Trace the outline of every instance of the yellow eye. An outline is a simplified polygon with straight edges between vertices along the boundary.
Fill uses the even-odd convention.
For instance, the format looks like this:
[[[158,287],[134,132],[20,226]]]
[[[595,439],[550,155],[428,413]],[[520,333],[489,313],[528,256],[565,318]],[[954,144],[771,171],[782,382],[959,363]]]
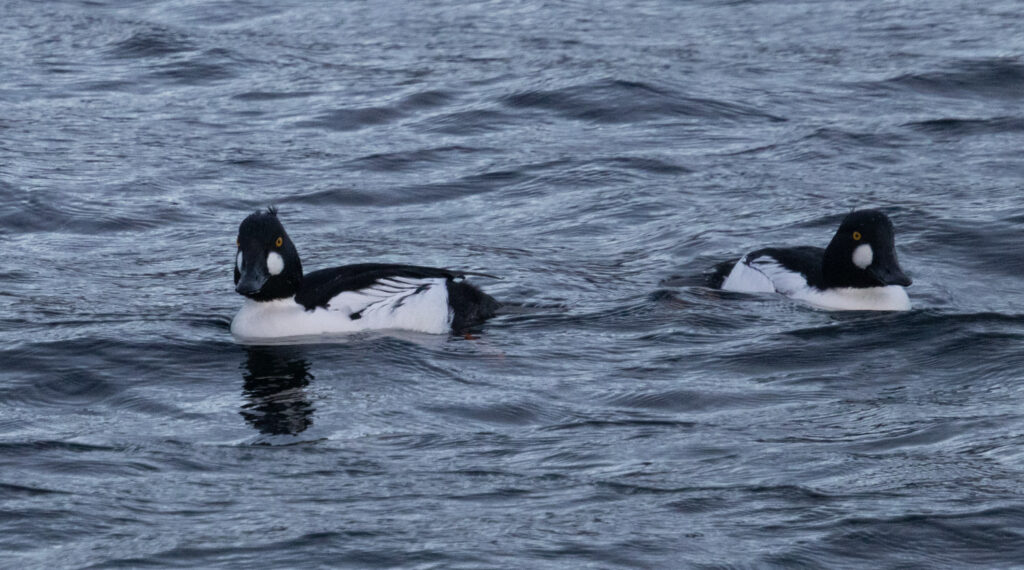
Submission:
[[[854,231],[852,235],[852,236],[855,241],[859,241],[862,237],[861,233],[858,231]]]
[[[283,239],[282,237],[278,237],[275,242],[275,246],[277,247],[281,247],[283,243]]]

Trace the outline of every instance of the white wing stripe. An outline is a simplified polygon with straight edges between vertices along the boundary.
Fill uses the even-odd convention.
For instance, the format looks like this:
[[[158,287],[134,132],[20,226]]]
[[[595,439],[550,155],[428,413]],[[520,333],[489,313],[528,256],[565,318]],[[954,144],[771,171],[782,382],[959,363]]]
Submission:
[[[447,310],[447,294],[444,288],[444,278],[417,279],[396,277],[383,279],[366,288],[353,291],[346,291],[332,298],[329,303],[331,310],[342,311],[351,314],[357,313],[378,312],[384,308],[389,308],[394,311],[407,307],[415,298],[423,298],[432,297],[431,292],[439,289],[444,292],[445,304],[444,310]]]

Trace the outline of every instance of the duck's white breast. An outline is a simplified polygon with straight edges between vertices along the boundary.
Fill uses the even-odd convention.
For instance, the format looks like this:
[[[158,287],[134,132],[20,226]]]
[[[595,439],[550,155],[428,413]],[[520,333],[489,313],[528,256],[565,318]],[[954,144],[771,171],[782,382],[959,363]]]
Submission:
[[[865,288],[839,288],[820,290],[808,287],[791,297],[807,302],[817,307],[833,310],[864,310],[887,311],[906,311],[912,307],[904,287],[895,285]]]

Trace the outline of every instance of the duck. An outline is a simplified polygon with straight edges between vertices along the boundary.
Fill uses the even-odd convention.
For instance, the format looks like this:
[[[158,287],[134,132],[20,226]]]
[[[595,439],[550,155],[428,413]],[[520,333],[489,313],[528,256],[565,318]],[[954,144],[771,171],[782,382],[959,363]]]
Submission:
[[[231,334],[242,339],[268,339],[392,329],[435,334],[465,333],[494,316],[501,304],[466,280],[467,276],[495,277],[488,274],[392,263],[363,263],[327,268],[304,274],[299,254],[279,218],[277,208],[270,207],[247,216],[239,225],[234,270],[235,291],[246,299],[230,324]]]
[[[912,307],[905,289],[913,283],[900,267],[895,247],[895,234],[892,222],[884,212],[876,209],[865,209],[851,212],[845,217],[826,248],[810,246],[780,247],[765,247],[750,252],[740,258],[719,264],[710,275],[710,285],[721,290],[751,293],[778,293],[821,309],[861,311],[906,311]]]

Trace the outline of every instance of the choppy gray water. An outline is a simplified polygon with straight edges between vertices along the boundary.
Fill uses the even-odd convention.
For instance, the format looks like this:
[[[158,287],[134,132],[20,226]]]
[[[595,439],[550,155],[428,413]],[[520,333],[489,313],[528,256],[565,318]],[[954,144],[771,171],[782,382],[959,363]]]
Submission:
[[[0,566],[21,568],[402,566],[406,567],[1013,566],[1024,560],[1023,292],[1024,190],[1024,8],[1020,2],[459,2],[167,2],[0,1],[0,237]],[[241,302],[231,284],[235,230],[248,211],[275,203],[309,270],[358,261],[392,261],[487,271],[504,278],[479,284],[512,308],[472,339],[374,333],[297,346],[246,346],[234,343],[227,326]],[[905,314],[846,314],[812,310],[773,296],[723,295],[700,286],[711,265],[762,244],[825,244],[846,211],[870,205],[890,213],[915,310]]]

